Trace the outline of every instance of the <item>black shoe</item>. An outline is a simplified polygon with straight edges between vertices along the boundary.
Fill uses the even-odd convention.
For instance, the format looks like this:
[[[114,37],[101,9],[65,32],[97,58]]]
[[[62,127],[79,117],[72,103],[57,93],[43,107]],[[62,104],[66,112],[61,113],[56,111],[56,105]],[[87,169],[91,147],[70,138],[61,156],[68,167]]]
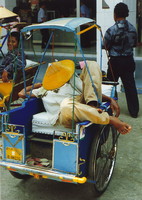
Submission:
[[[131,114],[130,113],[131,117],[136,118],[138,117],[138,114]]]

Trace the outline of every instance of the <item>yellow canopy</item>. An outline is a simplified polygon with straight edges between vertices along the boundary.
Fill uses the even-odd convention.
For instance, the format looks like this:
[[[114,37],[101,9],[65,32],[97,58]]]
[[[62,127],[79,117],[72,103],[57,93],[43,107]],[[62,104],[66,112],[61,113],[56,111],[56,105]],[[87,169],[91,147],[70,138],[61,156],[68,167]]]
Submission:
[[[0,7],[0,19],[6,19],[4,18],[14,17],[18,15],[10,11],[4,7]]]

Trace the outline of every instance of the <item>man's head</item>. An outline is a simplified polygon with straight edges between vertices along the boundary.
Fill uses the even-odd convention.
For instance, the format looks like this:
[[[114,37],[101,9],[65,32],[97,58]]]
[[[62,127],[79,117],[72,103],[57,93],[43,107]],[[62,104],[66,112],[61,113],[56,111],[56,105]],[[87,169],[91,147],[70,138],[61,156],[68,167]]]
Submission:
[[[11,51],[17,48],[18,48],[18,46],[20,38],[20,33],[18,32],[14,32],[10,33],[10,36],[8,38],[7,44],[9,52],[10,51]]]
[[[48,67],[45,74],[42,82],[44,89],[49,90],[53,90],[59,88],[69,81],[73,75],[75,70],[75,65],[73,61],[71,60],[62,60],[60,61],[51,63]]]
[[[39,7],[45,9],[46,7],[46,1],[43,1],[39,3]]]
[[[82,5],[83,5],[87,2],[85,0],[81,0],[80,3]]]
[[[119,18],[125,19],[125,18],[129,16],[129,10],[127,5],[123,3],[119,3],[115,6],[114,11],[114,17],[115,21]]]

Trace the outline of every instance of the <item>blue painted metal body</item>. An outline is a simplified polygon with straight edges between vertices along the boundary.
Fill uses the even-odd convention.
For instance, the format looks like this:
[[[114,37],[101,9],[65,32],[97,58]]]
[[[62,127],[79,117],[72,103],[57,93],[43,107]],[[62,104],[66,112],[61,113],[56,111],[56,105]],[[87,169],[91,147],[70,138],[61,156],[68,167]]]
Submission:
[[[21,163],[25,164],[25,142],[24,144],[25,139],[24,138],[24,134],[20,134],[20,133],[16,135],[17,134],[9,133],[3,133],[2,141],[3,147],[3,160],[10,162]],[[16,156],[16,152],[17,151],[19,152],[20,150],[20,158]],[[11,155],[11,157],[8,153],[9,150]],[[16,150],[15,152],[15,148]],[[13,158],[14,156],[14,160]]]
[[[77,142],[73,142],[61,141],[56,139],[56,140],[53,141],[53,161],[52,159],[53,165],[53,169],[65,172],[74,174],[78,174],[78,144]]]
[[[70,141],[61,140],[60,138],[53,138],[52,166],[53,171],[56,171],[69,174],[73,174],[78,176],[81,177],[87,176],[88,170],[88,166],[90,153],[91,143],[95,133],[96,135],[100,129],[100,125],[92,124],[87,121],[77,124],[77,128],[75,140],[74,142]],[[24,152],[23,157],[23,164],[25,164],[24,162],[26,161],[26,157],[29,153],[29,146],[30,146],[28,138],[29,135],[32,134],[31,125],[32,127],[32,116],[37,113],[43,111],[44,108],[40,99],[33,98],[23,103],[23,106],[19,108],[5,112],[1,113],[3,121],[3,125],[7,124],[8,125],[14,124],[16,127],[15,131],[19,131],[24,136],[23,140],[18,143],[16,147]],[[3,161],[5,161],[9,163],[9,159],[6,159],[6,156],[5,151],[7,147],[11,147],[10,143],[4,139],[3,146],[4,152]],[[12,133],[8,132],[9,136],[8,136],[11,143],[13,144],[17,141],[16,137],[13,141],[12,134]],[[16,163],[16,160],[10,160],[11,163]],[[3,132],[5,132],[5,128],[3,126]],[[24,125],[24,127],[25,128],[19,127]],[[19,172],[17,168],[17,172],[21,173]],[[4,122],[5,117],[6,121]],[[9,116],[8,118],[5,116]],[[17,126],[15,125],[21,125]],[[23,168],[24,170],[24,165]]]

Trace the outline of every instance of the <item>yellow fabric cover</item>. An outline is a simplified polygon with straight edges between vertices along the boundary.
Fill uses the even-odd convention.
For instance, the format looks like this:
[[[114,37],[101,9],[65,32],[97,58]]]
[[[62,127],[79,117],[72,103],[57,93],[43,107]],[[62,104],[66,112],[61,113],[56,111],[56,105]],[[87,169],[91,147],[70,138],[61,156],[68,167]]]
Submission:
[[[13,86],[13,82],[12,81],[10,82],[2,82],[1,78],[0,80],[0,92],[3,96],[3,98],[4,99],[0,100],[0,107],[4,107],[5,105],[5,101],[8,97],[9,98],[10,95],[12,91]]]
[[[59,88],[65,84],[67,82],[68,82],[74,73],[75,69],[75,65],[73,61],[71,60],[64,60],[56,62],[51,63],[51,64],[47,69],[42,83],[44,88],[47,90],[53,90]]]

